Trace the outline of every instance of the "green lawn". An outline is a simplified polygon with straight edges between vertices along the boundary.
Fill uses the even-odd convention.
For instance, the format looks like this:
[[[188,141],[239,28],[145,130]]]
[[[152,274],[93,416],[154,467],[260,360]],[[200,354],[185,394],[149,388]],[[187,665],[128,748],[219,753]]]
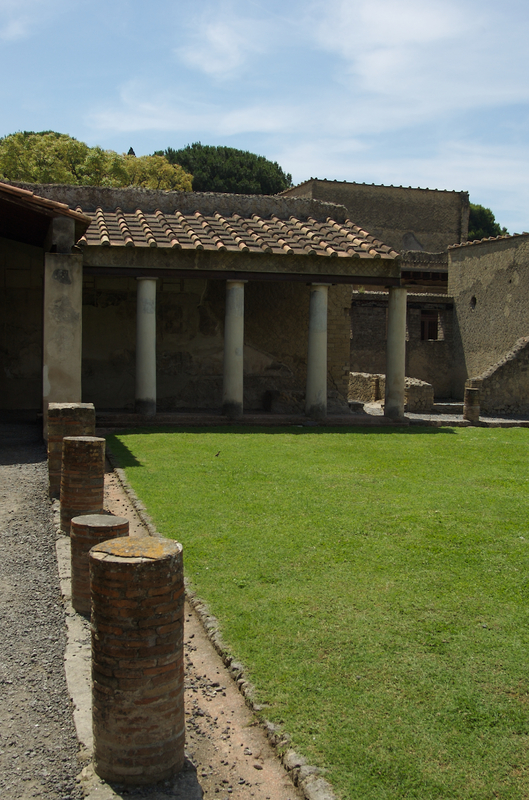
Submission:
[[[287,428],[283,429],[235,428],[147,430],[110,437],[109,443],[160,532],[183,542],[187,576],[221,622],[222,634],[232,653],[244,663],[269,720],[283,723],[295,749],[323,768],[339,796],[353,800],[529,798],[529,430],[468,428],[356,429]]]

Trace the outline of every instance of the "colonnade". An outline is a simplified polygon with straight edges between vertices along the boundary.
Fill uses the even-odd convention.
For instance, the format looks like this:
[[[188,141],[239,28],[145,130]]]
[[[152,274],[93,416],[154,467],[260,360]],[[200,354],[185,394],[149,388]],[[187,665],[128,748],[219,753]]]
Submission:
[[[81,392],[82,256],[60,255],[46,254],[45,278],[43,393],[45,408],[48,402],[81,402]],[[144,276],[137,279],[136,373],[135,408],[138,413],[151,416],[156,415],[156,278]],[[328,283],[314,282],[310,288],[305,414],[313,418],[325,418],[327,413],[327,329]],[[223,413],[231,418],[238,418],[243,414],[244,296],[245,280],[227,280],[223,377]],[[389,291],[385,412],[387,417],[400,418],[404,413],[405,349],[406,327],[406,288],[392,286]]]
[[[234,420],[242,415],[244,404],[244,286],[247,281],[227,279],[224,339],[223,387],[222,413]],[[310,291],[305,414],[318,420],[327,416],[327,316],[329,283],[312,283]],[[136,412],[148,415],[156,414],[156,278],[138,278],[136,374]],[[385,415],[394,418],[404,417],[405,344],[406,330],[406,288],[392,286],[389,290]]]

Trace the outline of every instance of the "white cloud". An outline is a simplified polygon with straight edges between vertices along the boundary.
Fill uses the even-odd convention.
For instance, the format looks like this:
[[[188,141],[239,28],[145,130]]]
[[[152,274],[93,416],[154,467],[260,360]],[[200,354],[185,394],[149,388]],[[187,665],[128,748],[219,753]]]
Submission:
[[[201,28],[200,33],[192,36],[186,44],[176,49],[176,53],[187,66],[197,69],[211,76],[225,77],[239,69],[250,54],[255,51],[251,42],[248,38],[247,23],[241,22],[235,25],[231,22],[219,20],[207,24]]]
[[[508,13],[498,15],[496,4],[474,0],[456,4],[450,0],[433,0],[426,2],[411,0],[316,0],[311,7],[311,15],[320,22],[314,26],[315,45],[330,54],[338,54],[344,69],[338,79],[346,96],[356,104],[359,119],[364,118],[364,129],[368,130],[371,119],[373,132],[431,118],[435,115],[468,109],[529,100],[529,84],[525,81],[529,62],[529,52],[526,45],[528,30],[527,14],[514,20]]]
[[[166,93],[153,97],[148,87],[138,82],[131,82],[120,89],[120,103],[93,111],[89,114],[87,120],[90,125],[99,131],[118,132],[156,130],[165,131],[206,131],[210,134],[230,135],[257,132],[283,132],[290,128],[294,129],[296,122],[296,111],[291,105],[272,102],[258,104],[241,101],[239,106],[225,108],[222,104],[202,103],[179,96]]]
[[[8,42],[18,42],[38,32],[44,22],[52,17],[56,6],[61,4],[61,0],[57,3],[51,0],[7,0],[0,0],[0,41]]]
[[[242,7],[233,1],[226,0],[209,4],[200,12],[193,16],[183,28],[185,43],[175,48],[175,53],[186,66],[204,73],[210,77],[225,78],[239,72],[245,63],[254,56],[263,52],[266,48],[266,40],[270,31],[270,21],[265,13],[261,13],[261,9],[257,9],[257,16],[248,6]]]

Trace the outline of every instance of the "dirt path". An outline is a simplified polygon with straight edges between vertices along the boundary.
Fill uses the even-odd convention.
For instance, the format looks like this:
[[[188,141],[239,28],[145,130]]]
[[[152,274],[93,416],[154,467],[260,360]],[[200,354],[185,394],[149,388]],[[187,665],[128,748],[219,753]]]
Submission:
[[[205,798],[248,800],[299,800],[305,796],[293,783],[238,689],[231,675],[206,635],[194,609],[186,602],[185,623],[185,668],[186,752],[197,770],[197,780]],[[146,531],[129,497],[124,491],[120,482],[109,468],[105,477],[105,508],[112,513],[126,517],[130,524],[130,536],[146,535]],[[93,799],[126,795],[117,789],[111,793],[87,770],[86,788]],[[157,790],[141,789],[127,792],[126,797],[149,796],[154,800],[177,797],[174,787],[161,787]]]

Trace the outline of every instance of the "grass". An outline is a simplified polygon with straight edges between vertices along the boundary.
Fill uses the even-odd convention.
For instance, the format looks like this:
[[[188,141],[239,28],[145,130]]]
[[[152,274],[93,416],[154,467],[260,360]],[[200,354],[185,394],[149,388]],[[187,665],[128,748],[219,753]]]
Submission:
[[[224,641],[244,664],[271,721],[282,723],[292,737],[292,746],[323,769],[340,797],[361,800],[453,798],[468,800],[529,798],[529,456],[529,431],[522,429],[259,429],[221,428],[133,432],[108,440],[160,532],[183,542],[187,576],[221,622]]]

